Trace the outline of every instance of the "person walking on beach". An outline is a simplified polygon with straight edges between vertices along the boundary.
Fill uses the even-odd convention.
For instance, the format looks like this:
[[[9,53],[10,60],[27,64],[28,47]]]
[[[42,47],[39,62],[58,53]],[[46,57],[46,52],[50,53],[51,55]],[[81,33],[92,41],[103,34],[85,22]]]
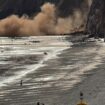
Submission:
[[[37,102],[37,105],[46,105],[43,103]]]
[[[37,102],[37,105],[40,105],[40,102]]]
[[[87,105],[85,101],[84,100],[83,94],[84,95],[81,91],[80,93],[80,102],[76,105]]]
[[[23,80],[20,81],[20,86],[23,86]]]

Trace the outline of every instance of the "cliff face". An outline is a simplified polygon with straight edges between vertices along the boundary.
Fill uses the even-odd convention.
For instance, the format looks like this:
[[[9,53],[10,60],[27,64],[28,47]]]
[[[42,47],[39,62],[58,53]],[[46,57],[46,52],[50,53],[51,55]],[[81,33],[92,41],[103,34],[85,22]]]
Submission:
[[[73,33],[79,31],[83,31],[85,28],[87,21],[88,14],[90,9],[91,1],[93,0],[0,0],[0,17],[3,21],[0,22],[0,25],[1,29],[5,29],[5,31],[1,30],[0,34],[3,35],[12,33],[14,35],[23,34],[22,32],[20,34],[20,32],[23,28],[30,32],[31,32],[31,34],[25,31],[24,33],[28,35],[28,34],[33,35],[33,33],[36,35],[40,33],[45,35],[53,33],[54,34],[65,34]],[[30,19],[32,20],[24,18],[20,18],[23,14],[25,14],[33,18]],[[36,26],[38,31],[39,32],[33,32],[34,29],[32,31],[31,29]],[[24,23],[21,21],[25,21],[24,24],[26,25],[22,26],[21,27],[21,22]],[[7,17],[9,16],[14,14],[19,15],[17,16],[15,16]],[[53,4],[46,3],[49,2],[55,4],[55,6],[51,5]],[[40,9],[41,5],[43,7]],[[88,20],[90,21],[90,17]],[[14,29],[16,30],[14,33]],[[7,18],[6,19],[3,19],[3,18]],[[86,26],[90,27],[89,25]],[[40,14],[37,13],[41,12],[40,13]],[[12,23],[13,25],[10,24]],[[29,24],[30,22],[30,26]],[[17,32],[18,30],[19,32]],[[46,5],[43,5],[44,4]],[[27,20],[24,20],[25,19]],[[36,21],[37,20],[39,21]],[[52,28],[49,28],[50,27]]]
[[[16,14],[20,16],[23,14],[27,14],[30,15],[35,12],[40,10],[39,9],[38,6],[39,8],[39,4],[37,0],[4,0],[6,1],[1,4],[0,18],[4,18],[12,14]]]
[[[83,13],[88,13],[90,7],[89,0],[61,0],[63,1],[59,4],[59,8],[60,14],[61,16],[65,16],[72,15],[75,10],[79,10]]]
[[[105,24],[105,0],[94,0],[91,6],[90,12],[88,16],[88,18],[86,30],[88,33],[97,38],[99,35],[99,37],[103,37],[103,36],[105,33],[105,28],[104,30]]]
[[[31,15],[34,13],[34,14],[40,11],[40,6],[46,2],[50,2],[56,4],[56,5],[58,9],[58,15],[60,16],[64,16],[62,17],[66,16],[73,15],[71,14],[75,11],[73,10],[79,9],[81,11],[86,13],[87,12],[89,8],[89,3],[87,2],[91,0],[0,0],[0,18],[4,18],[12,14],[18,14],[20,17],[22,14],[26,14],[30,16]]]
[[[59,3],[59,0],[58,1],[54,0],[1,0],[0,3],[0,18],[4,18],[12,14],[16,14],[20,16],[23,16],[21,15],[26,14],[30,16],[33,14],[38,13],[40,10],[40,6],[46,2],[51,2],[57,4]]]

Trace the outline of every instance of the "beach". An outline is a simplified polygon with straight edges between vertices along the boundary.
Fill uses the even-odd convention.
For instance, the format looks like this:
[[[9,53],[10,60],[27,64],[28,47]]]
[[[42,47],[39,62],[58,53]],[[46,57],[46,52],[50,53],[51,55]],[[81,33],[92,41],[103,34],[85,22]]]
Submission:
[[[42,36],[44,37],[36,38],[34,39],[41,42],[39,43],[30,43],[30,39],[13,39],[12,41],[9,39],[4,39],[11,43],[11,45],[7,45],[8,43],[4,45],[2,45],[6,42],[4,40],[2,41],[0,57],[1,57],[0,64],[0,73],[1,71],[0,80],[0,104],[3,105],[34,105],[38,102],[45,103],[45,105],[76,105],[79,101],[79,94],[81,90],[84,94],[84,100],[90,105],[104,105],[105,83],[104,84],[105,79],[104,72],[105,64],[104,66],[105,60],[105,47],[104,43],[98,42],[74,42],[76,43],[71,42],[71,38],[67,40],[68,37],[57,36],[51,37],[50,36],[46,37]],[[20,83],[22,79],[22,87]],[[21,44],[18,43],[21,41]],[[25,46],[24,44],[25,41]],[[47,54],[44,53],[46,52]]]

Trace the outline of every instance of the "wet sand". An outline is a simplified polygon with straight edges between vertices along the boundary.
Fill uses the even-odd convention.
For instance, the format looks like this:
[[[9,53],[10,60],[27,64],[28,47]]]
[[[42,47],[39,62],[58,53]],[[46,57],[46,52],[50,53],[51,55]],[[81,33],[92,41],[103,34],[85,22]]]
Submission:
[[[45,65],[35,70],[33,70],[33,71],[10,83],[7,82],[4,86],[0,88],[0,105],[34,105],[39,101],[43,103],[45,103],[45,105],[76,105],[79,100],[79,92],[83,90],[85,100],[90,104],[88,105],[104,105],[105,102],[104,99],[105,82],[104,84],[105,78],[104,74],[105,70],[104,71],[105,65],[104,66],[105,61],[105,50],[104,46],[97,45],[96,43],[79,43],[77,44],[72,46],[72,48],[68,48],[60,52],[57,52],[56,56],[51,59],[45,60],[42,63]],[[26,56],[18,57],[17,59],[11,58],[12,62],[17,62],[19,65],[19,61],[24,62],[20,64],[26,65],[32,63],[32,66],[33,65],[32,61],[35,62],[39,61],[39,58],[37,54],[38,59],[32,59],[36,54],[34,56],[30,55],[26,57],[26,62],[19,59],[21,59]],[[41,58],[49,56],[49,55],[51,51],[49,50],[42,50],[47,52],[49,51],[48,55],[43,55]],[[16,69],[12,69],[10,68],[9,70],[14,73],[15,73]],[[23,85],[21,87],[20,83],[21,79],[23,81]],[[19,67],[21,65],[17,66],[15,64],[15,67]],[[28,66],[24,66],[25,68]],[[30,63],[31,58],[32,60]],[[20,71],[21,72],[22,68]]]

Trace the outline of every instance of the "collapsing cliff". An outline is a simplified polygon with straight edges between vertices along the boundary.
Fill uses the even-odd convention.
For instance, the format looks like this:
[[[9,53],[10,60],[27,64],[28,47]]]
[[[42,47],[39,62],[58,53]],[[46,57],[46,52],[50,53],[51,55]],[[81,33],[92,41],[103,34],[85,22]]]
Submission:
[[[53,0],[13,0],[5,0],[5,2],[3,1],[1,1],[5,4],[0,6],[1,10],[0,13],[1,18],[3,18],[0,22],[0,35],[16,36],[21,35],[39,35],[62,34],[62,35],[66,33],[67,34],[72,33],[78,31],[82,31],[84,30],[86,25],[87,17],[91,3],[89,2],[92,0],[57,0],[59,1]],[[5,19],[2,17],[6,17]],[[26,16],[27,14],[29,16]],[[51,3],[46,3],[49,2]],[[12,15],[14,16],[9,16]],[[24,15],[25,13],[26,15]],[[13,15],[14,14],[16,15]]]

